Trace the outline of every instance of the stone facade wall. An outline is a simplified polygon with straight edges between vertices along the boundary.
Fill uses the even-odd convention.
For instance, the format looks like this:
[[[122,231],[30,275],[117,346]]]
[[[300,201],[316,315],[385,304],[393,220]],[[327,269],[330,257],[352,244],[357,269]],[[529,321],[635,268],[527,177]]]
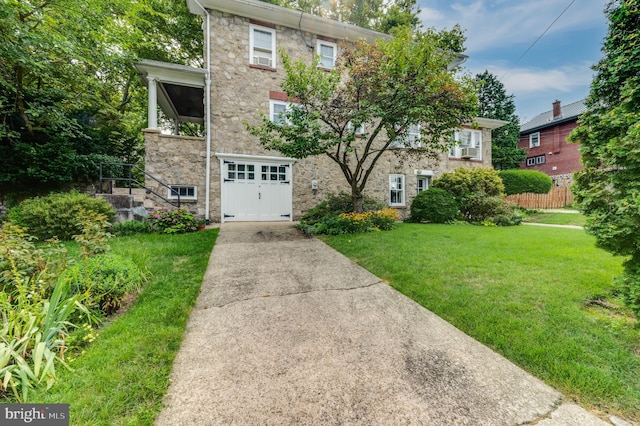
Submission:
[[[219,221],[221,212],[220,163],[214,153],[281,157],[280,153],[265,150],[254,137],[248,134],[244,122],[257,124],[261,121],[260,114],[269,115],[270,97],[282,90],[280,86],[285,74],[278,54],[274,69],[250,65],[250,24],[259,24],[249,19],[211,10],[210,28],[211,64],[211,170],[210,217],[211,221]],[[147,172],[170,184],[192,184],[198,186],[198,202],[193,206],[199,215],[204,213],[205,144],[201,139],[171,137],[147,132],[146,158]],[[434,177],[458,167],[491,167],[491,130],[484,129],[483,134],[483,160],[449,159],[446,153],[437,160],[413,160],[399,161],[397,153],[387,152],[380,160],[367,185],[366,194],[387,201],[389,197],[389,173],[405,174],[406,196],[405,209],[409,207],[411,198],[416,194],[417,179],[414,170],[429,170],[434,172]],[[295,220],[329,194],[350,190],[340,168],[325,155],[296,161],[293,166],[293,219]],[[308,49],[308,45],[316,46],[318,35],[276,25],[276,48],[285,50],[293,61],[301,59],[311,62],[316,50]],[[312,190],[312,180],[317,180],[318,190]]]
[[[568,187],[570,188],[573,184],[574,180],[574,176],[572,172],[567,174],[557,175],[552,175],[551,178],[555,187]]]
[[[195,186],[197,190],[197,200],[181,200],[181,206],[200,217],[205,217],[205,206],[206,146],[203,138],[161,134],[159,130],[147,130],[145,132],[145,172],[167,185],[182,185]],[[145,186],[168,199],[168,189],[147,175],[145,181]],[[150,209],[159,208],[165,208],[169,206],[165,201],[149,193],[144,206]]]

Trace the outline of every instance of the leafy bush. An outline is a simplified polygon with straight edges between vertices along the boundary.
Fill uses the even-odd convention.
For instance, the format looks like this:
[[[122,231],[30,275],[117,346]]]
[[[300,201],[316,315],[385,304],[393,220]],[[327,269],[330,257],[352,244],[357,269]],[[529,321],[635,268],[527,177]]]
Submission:
[[[470,169],[464,168],[460,168],[448,173],[444,173],[440,178],[433,180],[432,187],[443,189],[454,195],[459,201],[470,194],[476,194],[481,193],[490,196],[501,196],[504,192],[504,186],[497,171],[491,168],[478,167]]]
[[[445,190],[454,196],[459,205],[462,218],[470,223],[481,223],[500,213],[505,207],[503,197],[504,186],[496,170],[488,168],[475,168],[471,169],[459,168],[453,172],[445,173],[438,179],[434,180],[433,187]]]
[[[57,278],[67,266],[67,251],[57,240],[51,240],[44,244],[36,246],[33,242],[35,238],[28,235],[24,229],[10,222],[5,222],[0,229],[0,291],[12,292],[16,284],[34,277],[50,286],[45,290],[51,290]]]
[[[76,293],[87,293],[92,307],[96,306],[104,315],[110,315],[120,308],[125,295],[140,290],[147,277],[132,260],[115,255],[109,254],[95,256],[75,265],[66,272],[65,277],[71,284],[71,289]]]
[[[417,222],[446,223],[455,219],[459,210],[458,204],[454,196],[450,193],[442,189],[436,188],[429,188],[428,190],[420,192],[413,200],[410,208],[411,212],[411,220]]]
[[[153,228],[151,226],[148,221],[142,221],[133,220],[114,224],[111,229],[111,233],[117,236],[127,236],[139,234],[144,234],[153,232]]]
[[[9,220],[18,225],[27,229],[28,233],[42,241],[55,237],[63,241],[70,240],[74,235],[82,234],[82,227],[77,223],[81,211],[105,215],[106,220],[111,221],[115,218],[115,209],[104,199],[94,198],[88,195],[74,191],[66,193],[57,193],[42,197],[28,199],[8,211],[7,215]]]
[[[327,216],[336,216],[342,213],[348,213],[353,211],[353,203],[351,195],[344,192],[337,194],[329,194],[326,199],[315,206],[301,217],[301,221],[308,225],[322,220]],[[363,201],[363,211],[378,211],[385,208],[385,204],[381,201],[368,196],[364,196]]]
[[[171,234],[193,232],[197,231],[197,222],[195,219],[193,214],[182,208],[169,210],[157,210],[147,218],[152,228],[161,233]]]
[[[365,232],[369,232],[375,230],[389,230],[393,229],[399,219],[398,211],[388,208],[380,211],[359,213],[352,212],[348,213],[342,213],[338,215],[329,215],[315,221],[311,224],[306,222],[301,222],[299,226],[305,233],[312,234],[323,234],[334,235]]]
[[[512,170],[504,170],[499,172],[499,175],[503,182],[504,186],[504,190],[507,195],[527,193],[534,193],[545,194],[549,192],[553,185],[551,177],[541,172],[534,170],[528,170],[514,169]]]
[[[82,229],[82,233],[73,236],[73,239],[79,243],[81,247],[82,254],[85,258],[99,254],[105,253],[109,248],[107,240],[113,236],[106,231],[111,225],[103,214],[92,212],[82,211],[80,212],[77,224]]]

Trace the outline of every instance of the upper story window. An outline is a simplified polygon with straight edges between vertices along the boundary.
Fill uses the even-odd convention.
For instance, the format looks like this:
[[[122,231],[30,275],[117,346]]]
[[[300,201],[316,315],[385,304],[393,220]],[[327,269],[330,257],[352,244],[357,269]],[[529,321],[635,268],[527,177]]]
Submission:
[[[347,129],[350,132],[354,132],[356,136],[360,136],[364,135],[365,131],[364,124],[362,124],[358,125],[354,130],[354,126],[352,122],[348,122]]]
[[[391,143],[389,147],[396,148],[421,148],[420,137],[420,124],[410,124],[406,134],[403,138],[399,138]]]
[[[472,159],[481,160],[482,158],[482,133],[480,130],[462,129],[455,132],[454,136],[457,143],[455,146],[450,149],[449,156],[456,158]]]
[[[317,45],[317,52],[319,56],[321,68],[330,69],[334,69],[337,53],[337,47],[336,43],[331,42],[323,40],[318,40]]]
[[[285,112],[291,108],[291,104],[287,102],[276,100],[270,100],[270,118],[274,123],[281,124],[287,124],[287,119],[284,115]]]
[[[275,68],[276,62],[276,29],[250,24],[250,58],[251,64],[271,68]]]
[[[540,145],[540,132],[536,132],[529,135],[529,148],[533,148],[541,146]]]

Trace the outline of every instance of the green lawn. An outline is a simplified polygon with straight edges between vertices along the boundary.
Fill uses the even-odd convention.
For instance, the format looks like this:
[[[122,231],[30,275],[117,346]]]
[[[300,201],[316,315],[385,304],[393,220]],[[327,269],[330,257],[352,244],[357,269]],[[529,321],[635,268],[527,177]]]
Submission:
[[[133,259],[151,272],[151,277],[143,293],[128,311],[99,330],[99,336],[84,354],[71,363],[73,371],[60,369],[58,379],[51,390],[34,392],[30,402],[70,404],[71,425],[151,425],[162,406],[162,399],[169,384],[169,376],[174,358],[181,344],[187,320],[200,288],[211,250],[218,233],[217,229],[203,232],[178,235],[151,234],[111,239],[110,243],[113,252]]]
[[[525,222],[550,224],[571,225],[584,226],[586,221],[586,217],[581,214],[569,213],[554,213],[538,212],[530,215],[525,218]]]
[[[402,224],[394,231],[322,238],[329,244],[389,283],[394,287],[473,337],[494,349],[585,407],[630,418],[640,418],[640,330],[633,316],[614,298],[613,278],[620,273],[622,260],[594,247],[594,240],[582,230],[535,227],[483,227],[479,226]]]

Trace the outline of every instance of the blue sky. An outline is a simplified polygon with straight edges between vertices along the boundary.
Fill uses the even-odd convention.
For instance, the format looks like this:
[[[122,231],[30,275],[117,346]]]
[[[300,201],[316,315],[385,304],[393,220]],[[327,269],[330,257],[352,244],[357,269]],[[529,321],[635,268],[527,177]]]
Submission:
[[[418,0],[422,11],[420,16],[425,27],[450,28],[457,23],[465,30],[468,60],[463,66],[473,75],[488,70],[502,80],[508,94],[515,94],[516,114],[526,122],[540,113],[551,110],[552,102],[557,99],[564,105],[583,99],[588,95],[593,73],[590,67],[602,57],[601,46],[607,30],[607,21],[603,11],[608,0],[576,0],[529,52],[517,63],[518,59],[571,2],[571,0]]]

